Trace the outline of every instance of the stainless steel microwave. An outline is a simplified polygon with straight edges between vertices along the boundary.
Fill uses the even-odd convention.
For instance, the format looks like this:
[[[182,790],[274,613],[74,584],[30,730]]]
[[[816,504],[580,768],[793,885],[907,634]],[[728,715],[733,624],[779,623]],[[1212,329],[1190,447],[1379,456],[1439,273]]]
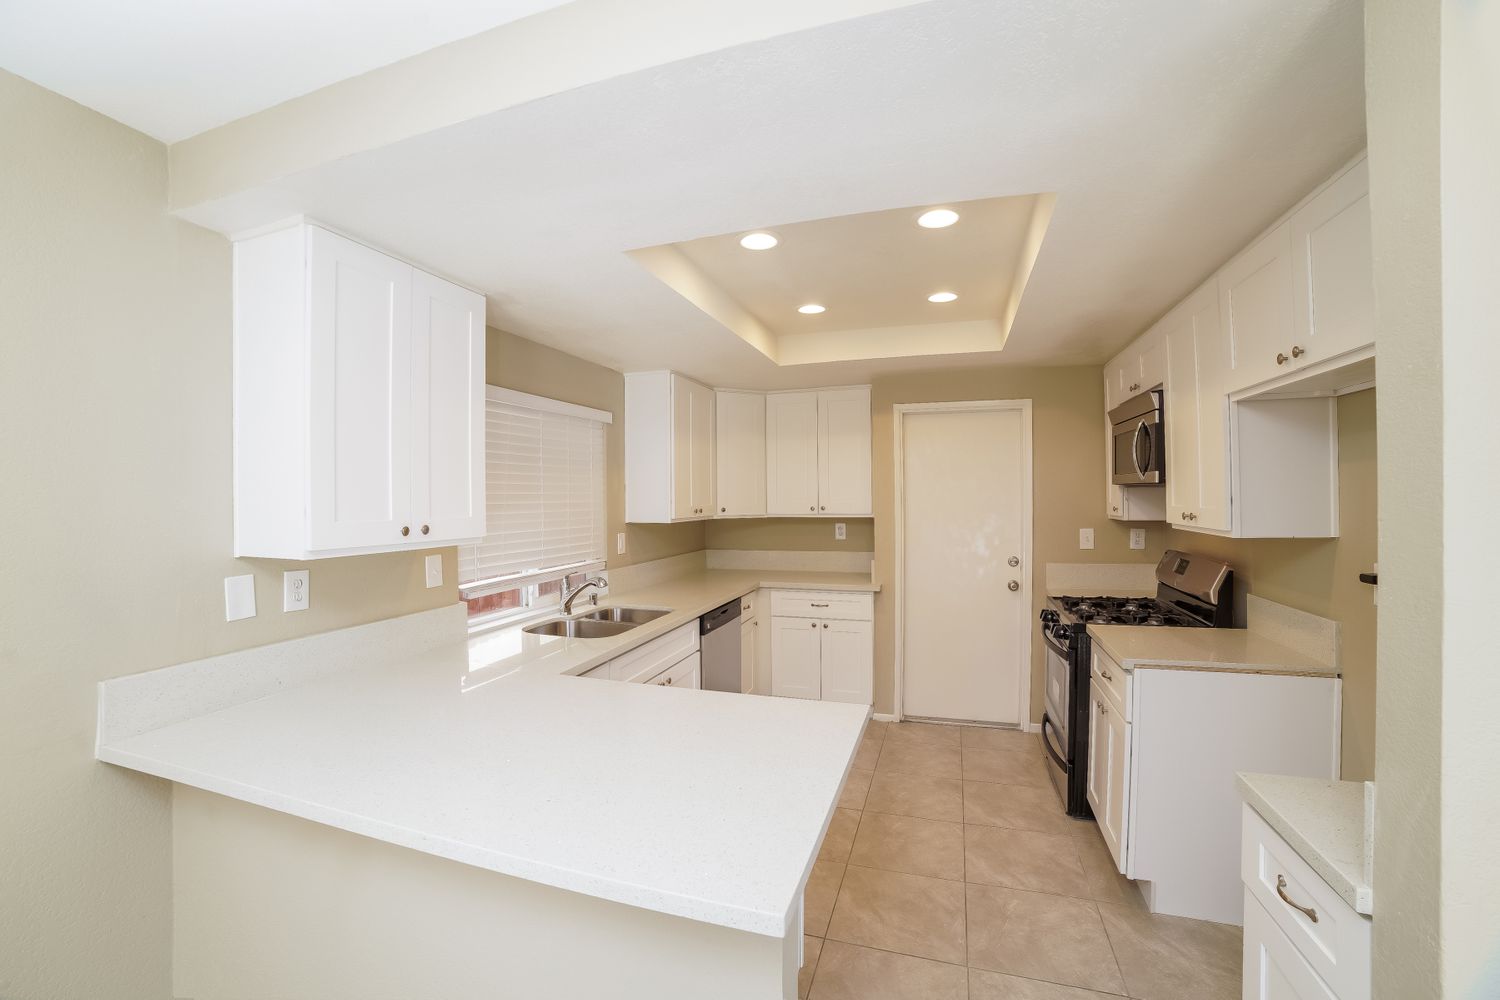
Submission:
[[[1162,407],[1164,394],[1159,390],[1151,390],[1132,397],[1110,411],[1109,416],[1112,426],[1111,464],[1112,482],[1118,485],[1159,485],[1165,483],[1166,448]]]

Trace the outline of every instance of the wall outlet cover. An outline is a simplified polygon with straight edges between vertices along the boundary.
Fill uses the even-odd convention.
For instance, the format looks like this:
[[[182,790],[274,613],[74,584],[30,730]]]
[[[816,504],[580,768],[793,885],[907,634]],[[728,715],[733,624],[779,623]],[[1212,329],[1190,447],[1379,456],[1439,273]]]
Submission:
[[[1079,530],[1079,549],[1092,550],[1094,547],[1094,530],[1091,528],[1083,528]]]
[[[835,539],[839,541],[843,541],[847,539],[847,533],[846,524],[843,522],[837,522],[835,525]]]
[[[284,581],[283,608],[284,612],[304,611],[310,607],[310,570],[284,571]]]
[[[1130,528],[1129,546],[1133,550],[1141,550],[1145,549],[1146,532],[1144,528]]]
[[[256,616],[254,576],[250,574],[226,577],[224,581],[225,621],[236,621]]]
[[[443,582],[443,566],[441,554],[434,553],[425,556],[425,586],[429,589],[441,586]]]
[[[616,550],[617,554],[626,554],[626,533],[624,532],[617,533]]]

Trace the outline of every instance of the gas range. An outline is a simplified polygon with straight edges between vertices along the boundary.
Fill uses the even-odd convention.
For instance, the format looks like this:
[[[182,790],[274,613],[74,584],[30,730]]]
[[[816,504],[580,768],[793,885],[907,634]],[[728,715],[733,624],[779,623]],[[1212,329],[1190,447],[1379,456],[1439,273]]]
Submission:
[[[1233,604],[1233,572],[1227,563],[1170,549],[1163,556],[1156,569],[1157,589],[1155,597],[1080,596],[1050,596],[1041,614],[1041,637],[1046,653],[1044,708],[1042,735],[1050,766],[1048,770],[1068,814],[1081,817],[1092,815],[1086,797],[1084,762],[1088,759],[1088,714],[1092,653],[1087,629],[1090,624],[1159,627],[1230,627]]]

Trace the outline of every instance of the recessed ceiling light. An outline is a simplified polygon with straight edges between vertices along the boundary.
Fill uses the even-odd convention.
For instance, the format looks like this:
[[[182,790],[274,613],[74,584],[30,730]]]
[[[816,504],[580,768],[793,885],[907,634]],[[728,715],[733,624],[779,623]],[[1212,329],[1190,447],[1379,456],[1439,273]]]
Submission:
[[[775,236],[767,232],[752,232],[741,237],[740,244],[743,248],[751,250],[764,250],[776,247],[779,241]]]
[[[959,297],[955,293],[948,291],[933,293],[928,297],[928,301],[934,303],[946,303],[954,301]]]
[[[944,228],[952,225],[958,221],[959,217],[958,213],[950,209],[934,209],[923,213],[918,217],[917,221],[920,226],[931,229]]]
[[[798,307],[798,312],[807,315],[815,315],[825,312],[825,307],[819,304],[813,303],[809,303]]]

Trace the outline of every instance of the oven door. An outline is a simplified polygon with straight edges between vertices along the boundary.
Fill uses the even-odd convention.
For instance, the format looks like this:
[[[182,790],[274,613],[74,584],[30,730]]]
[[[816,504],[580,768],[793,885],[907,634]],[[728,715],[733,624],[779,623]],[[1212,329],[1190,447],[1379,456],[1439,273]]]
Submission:
[[[1153,411],[1113,425],[1112,450],[1112,482],[1117,485],[1158,485],[1164,483],[1165,443],[1159,411]]]
[[[1045,683],[1042,740],[1048,755],[1058,768],[1065,772],[1071,767],[1069,732],[1072,705],[1071,676],[1072,670],[1068,650],[1057,642],[1044,627],[1042,636],[1045,653]]]

